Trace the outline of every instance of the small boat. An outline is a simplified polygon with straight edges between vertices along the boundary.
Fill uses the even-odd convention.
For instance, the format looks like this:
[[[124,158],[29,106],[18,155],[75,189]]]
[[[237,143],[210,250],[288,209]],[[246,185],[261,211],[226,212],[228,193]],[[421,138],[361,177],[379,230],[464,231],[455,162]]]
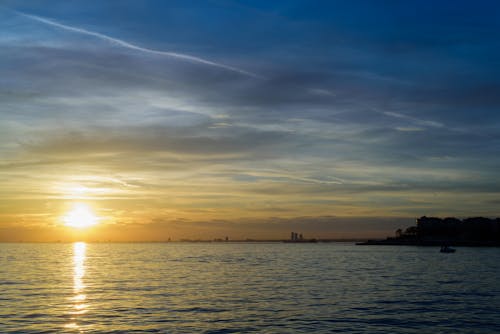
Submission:
[[[442,246],[440,250],[441,253],[452,253],[456,252],[456,249],[454,249],[448,246]]]

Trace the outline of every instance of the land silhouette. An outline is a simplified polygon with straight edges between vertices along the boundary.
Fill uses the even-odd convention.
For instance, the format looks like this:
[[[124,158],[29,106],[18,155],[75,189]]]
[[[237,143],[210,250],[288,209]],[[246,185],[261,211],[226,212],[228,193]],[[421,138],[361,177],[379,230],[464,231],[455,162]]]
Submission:
[[[464,246],[491,246],[500,247],[500,218],[493,219],[482,217],[475,217],[467,218],[462,220],[452,217],[443,218],[422,216],[416,220],[416,225],[408,227],[404,230],[400,229],[396,230],[394,237],[388,237],[383,240],[369,240],[365,242],[356,243],[359,245],[410,245],[433,246],[447,245]]]

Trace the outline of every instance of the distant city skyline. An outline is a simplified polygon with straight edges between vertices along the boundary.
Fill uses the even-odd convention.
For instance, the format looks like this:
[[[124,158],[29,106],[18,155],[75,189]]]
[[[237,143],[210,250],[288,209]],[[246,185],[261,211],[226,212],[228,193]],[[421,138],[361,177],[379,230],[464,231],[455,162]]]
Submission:
[[[493,1],[234,1],[118,1],[4,0],[0,5],[0,232],[0,241],[108,240],[115,241],[152,241],[187,238],[288,239],[291,231],[299,231],[309,238],[348,238],[383,237],[425,215],[444,217],[500,216],[500,65],[500,4]]]

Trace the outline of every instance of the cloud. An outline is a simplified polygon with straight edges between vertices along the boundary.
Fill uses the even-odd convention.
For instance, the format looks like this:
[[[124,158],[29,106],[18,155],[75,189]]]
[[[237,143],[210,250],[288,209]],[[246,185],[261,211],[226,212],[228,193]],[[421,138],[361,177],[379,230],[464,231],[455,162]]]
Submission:
[[[84,131],[60,131],[51,135],[46,134],[42,137],[34,137],[22,144],[24,148],[33,154],[40,154],[58,156],[77,156],[107,153],[129,153],[142,154],[160,152],[200,156],[223,155],[235,155],[242,156],[253,153],[263,156],[272,149],[273,145],[280,145],[284,146],[291,141],[287,133],[273,131],[259,131],[242,128],[232,127],[223,131],[222,129],[203,126],[186,127],[181,129],[159,125],[155,126],[147,125],[145,126],[130,126],[126,128],[122,127],[118,129],[102,127]]]
[[[403,132],[416,132],[423,131],[425,130],[419,127],[396,127],[396,130]]]
[[[111,188],[122,201],[147,199],[156,209],[177,207],[183,210],[177,217],[188,217],[190,212],[211,217],[230,213],[236,218],[253,214],[306,215],[339,214],[372,216],[376,214],[411,216],[429,212],[473,209],[489,213],[497,209],[491,201],[500,188],[498,176],[500,132],[498,68],[492,63],[498,56],[497,40],[466,25],[448,35],[447,16],[421,31],[421,22],[407,22],[402,26],[370,16],[360,21],[358,7],[333,11],[317,6],[326,17],[310,20],[300,8],[308,2],[296,2],[294,14],[265,19],[239,10],[219,16],[206,14],[222,9],[212,3],[158,2],[160,8],[135,1],[116,7],[119,2],[55,2],[60,6],[10,1],[23,12],[0,21],[0,157],[0,186],[3,198],[62,198],[52,185],[74,179],[89,187]],[[82,13],[92,18],[92,31],[45,18],[64,17],[66,22],[82,22]],[[248,80],[256,74],[207,59],[220,59],[265,73],[266,80]],[[189,50],[190,55],[145,48],[139,45],[163,45],[170,42],[173,50]],[[96,31],[111,31],[104,26],[120,29],[121,40]],[[108,177],[141,187],[128,187],[117,182],[102,181]],[[151,39],[132,44],[134,33]],[[85,181],[87,176],[99,176],[100,182]],[[284,10],[274,3],[275,13]],[[362,23],[352,27],[352,18]]]
[[[440,123],[435,121],[418,119],[418,118],[395,112],[391,112],[387,111],[385,112],[381,112],[385,115],[410,121],[418,125],[421,125],[436,128],[440,128],[444,127],[444,125]]]
[[[29,19],[62,29],[73,32],[95,37],[119,46],[133,50],[155,55],[171,57],[183,60],[206,65],[220,68],[255,78],[259,78],[260,76],[256,74],[234,67],[219,63],[207,60],[202,58],[180,53],[156,50],[142,47],[136,45],[117,38],[114,38],[107,35],[81,28],[68,25],[62,24],[53,20],[34,15],[23,13],[24,12],[14,11],[18,14]]]

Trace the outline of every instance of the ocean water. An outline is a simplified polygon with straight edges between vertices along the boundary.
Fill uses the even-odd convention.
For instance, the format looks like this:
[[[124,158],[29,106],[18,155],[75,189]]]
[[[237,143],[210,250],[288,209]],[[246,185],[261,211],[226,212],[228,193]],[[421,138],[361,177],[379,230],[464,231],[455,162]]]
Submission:
[[[0,244],[0,333],[237,333],[241,332],[284,333],[500,333],[500,248],[459,248],[455,254],[440,254],[437,248],[414,247],[366,246],[338,243],[296,244],[272,243],[239,243],[51,244]]]

